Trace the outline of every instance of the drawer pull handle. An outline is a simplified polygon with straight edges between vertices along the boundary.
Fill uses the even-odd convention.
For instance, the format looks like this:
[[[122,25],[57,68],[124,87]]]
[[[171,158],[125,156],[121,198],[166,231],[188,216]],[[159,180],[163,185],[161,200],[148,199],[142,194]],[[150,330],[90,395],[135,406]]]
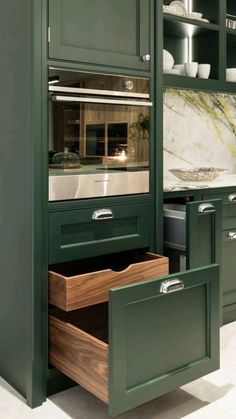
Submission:
[[[228,237],[229,240],[236,240],[236,232],[229,232]]]
[[[215,206],[210,203],[203,203],[202,205],[201,203],[198,209],[198,214],[201,215],[212,213],[216,212],[215,211]]]
[[[98,221],[96,220],[105,220],[114,218],[114,215],[111,209],[98,209],[100,210],[95,210],[92,215],[92,220]]]
[[[149,55],[151,54],[146,54],[142,56],[143,61],[146,62],[150,61],[151,56]]]
[[[236,203],[236,195],[234,192],[232,195],[231,193],[228,197],[228,201],[234,203]]]
[[[167,280],[163,282],[162,283],[160,287],[160,293],[164,294],[171,293],[183,290],[184,288],[184,284],[182,280],[176,279],[172,279],[174,280]]]

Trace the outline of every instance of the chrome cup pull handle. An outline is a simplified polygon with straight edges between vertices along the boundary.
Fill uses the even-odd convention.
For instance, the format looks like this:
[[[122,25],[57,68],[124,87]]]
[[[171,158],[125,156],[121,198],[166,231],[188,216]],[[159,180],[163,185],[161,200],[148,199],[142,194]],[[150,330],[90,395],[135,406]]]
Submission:
[[[184,289],[184,285],[183,281],[176,278],[176,279],[171,280],[167,280],[161,283],[160,289],[160,293],[164,294],[171,293],[183,290]]]
[[[236,203],[236,193],[233,193],[228,196],[228,201],[232,203]]]
[[[236,240],[236,232],[232,232],[234,231],[228,233],[228,239],[231,240]]]
[[[98,209],[100,210],[95,210],[92,215],[92,220],[98,221],[101,220],[113,219],[114,217],[114,215],[111,209]]]
[[[212,213],[216,212],[215,211],[215,208],[213,204],[209,203],[202,203],[204,204],[200,204],[200,206],[198,208],[198,214],[201,215]]]
[[[145,62],[151,61],[150,60],[151,56],[149,55],[151,54],[146,54],[142,56],[142,60]]]

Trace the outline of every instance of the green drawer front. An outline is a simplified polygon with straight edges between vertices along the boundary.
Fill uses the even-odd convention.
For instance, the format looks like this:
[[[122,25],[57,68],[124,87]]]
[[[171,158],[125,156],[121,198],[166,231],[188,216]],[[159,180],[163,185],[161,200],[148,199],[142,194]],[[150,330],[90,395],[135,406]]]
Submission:
[[[229,198],[235,195],[235,199],[236,197],[236,188],[230,192],[225,193],[221,193],[209,194],[203,195],[203,199],[222,199],[223,205],[223,229],[232,228],[236,225],[236,198],[234,202],[229,200]]]
[[[51,264],[105,254],[148,246],[150,239],[150,230],[149,203],[140,203],[140,204],[108,206],[114,215],[112,219],[93,220],[93,216],[94,212],[103,208],[93,208],[77,210],[55,212],[49,214],[49,264]]]
[[[117,415],[170,391],[212,371],[219,367],[219,265],[212,266],[160,278],[154,278],[148,281],[111,289],[109,299],[109,406],[111,415]],[[162,281],[172,281],[176,279],[183,282],[185,288],[175,292],[161,293],[161,287]],[[169,288],[172,283],[168,282]]]
[[[236,228],[233,230],[223,230],[223,241],[222,274],[223,301],[223,306],[230,305],[236,303]]]

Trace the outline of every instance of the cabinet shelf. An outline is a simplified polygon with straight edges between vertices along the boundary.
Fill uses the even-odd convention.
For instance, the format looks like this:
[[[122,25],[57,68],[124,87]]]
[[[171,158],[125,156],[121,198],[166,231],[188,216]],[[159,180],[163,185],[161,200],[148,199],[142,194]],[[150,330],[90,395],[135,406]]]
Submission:
[[[167,74],[164,74],[163,83],[164,88],[173,88],[188,89],[206,91],[232,93],[236,93],[236,83],[231,82],[227,82],[211,79],[206,79],[194,78],[183,76],[179,76]]]
[[[183,76],[179,76],[167,74],[164,74],[164,87],[183,88],[193,89],[206,91],[207,90],[218,90],[219,88],[219,80],[207,79],[194,78]]]
[[[226,29],[226,33],[236,37],[236,29],[232,29],[228,28]]]
[[[211,23],[204,22],[200,20],[185,18],[185,17],[167,14],[163,14],[164,20],[164,34],[166,35],[182,37],[186,37],[190,35],[193,36],[204,33],[207,31],[211,30],[215,31],[219,31],[219,25]]]

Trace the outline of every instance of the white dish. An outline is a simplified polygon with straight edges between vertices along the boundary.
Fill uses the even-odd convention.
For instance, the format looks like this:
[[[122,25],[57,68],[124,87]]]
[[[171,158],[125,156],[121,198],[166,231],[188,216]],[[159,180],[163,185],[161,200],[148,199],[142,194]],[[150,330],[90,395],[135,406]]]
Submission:
[[[176,12],[176,8],[173,6],[169,6],[163,5],[163,12],[166,13],[175,14]]]
[[[209,20],[204,18],[200,18],[197,20],[201,20],[201,21],[209,23]]]
[[[164,68],[163,73],[166,74],[181,75],[183,75],[181,70],[179,69],[165,69]]]
[[[176,64],[178,65],[174,65],[173,69],[176,69],[180,71],[180,75],[184,76],[186,75],[185,72],[185,68],[184,64]]]
[[[232,82],[236,82],[236,68],[227,68],[226,71],[226,80]]]
[[[172,55],[166,50],[163,50],[163,69],[168,70],[168,69],[172,69],[174,64],[174,59]]]
[[[186,76],[191,77],[196,77],[198,69],[198,64],[199,63],[195,62],[184,63],[185,68],[185,72]]]
[[[179,0],[175,0],[170,3],[171,8],[172,7],[175,7],[176,10],[179,15],[184,16],[182,15],[187,14],[187,11],[183,2]]]
[[[208,79],[210,74],[211,69],[211,65],[209,64],[199,64],[198,67],[198,77],[204,79]]]
[[[194,12],[190,12],[192,13],[188,13],[184,14],[184,18],[185,17],[192,19],[197,19],[197,20],[202,18],[202,13]]]

